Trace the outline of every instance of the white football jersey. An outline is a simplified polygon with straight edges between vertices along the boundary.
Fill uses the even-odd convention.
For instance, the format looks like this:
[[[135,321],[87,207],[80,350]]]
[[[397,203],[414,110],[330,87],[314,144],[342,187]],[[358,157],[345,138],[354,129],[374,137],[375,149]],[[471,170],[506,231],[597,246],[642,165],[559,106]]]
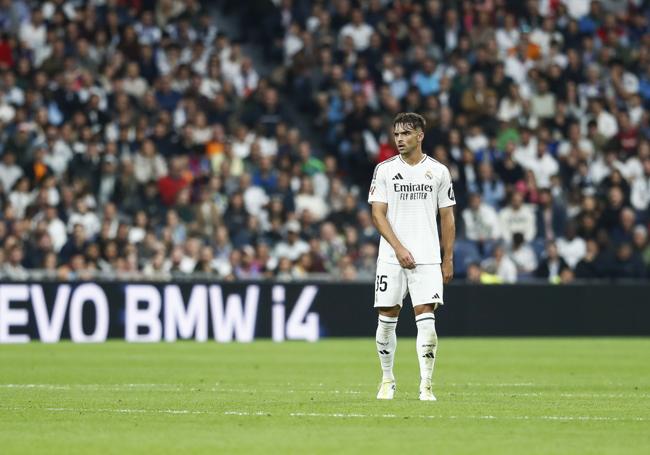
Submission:
[[[440,244],[436,220],[438,209],[455,205],[455,198],[450,173],[446,166],[426,155],[418,164],[412,166],[407,163],[399,155],[384,161],[376,166],[369,192],[368,203],[379,202],[387,203],[387,218],[398,239],[412,254],[417,264],[441,264]],[[381,236],[378,257],[380,261],[399,264],[392,246]]]

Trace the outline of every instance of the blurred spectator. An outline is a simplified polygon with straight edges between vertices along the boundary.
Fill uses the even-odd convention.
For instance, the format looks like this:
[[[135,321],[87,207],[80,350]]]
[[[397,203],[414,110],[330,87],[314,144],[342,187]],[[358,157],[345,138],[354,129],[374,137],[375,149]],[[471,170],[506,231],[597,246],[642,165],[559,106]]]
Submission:
[[[575,225],[572,222],[567,224],[564,236],[559,238],[556,242],[559,255],[564,259],[571,269],[574,269],[578,263],[586,255],[586,244],[585,240],[577,236],[577,230]]]
[[[309,245],[303,240],[299,236],[301,230],[300,225],[296,220],[290,220],[286,226],[286,240],[278,243],[274,251],[274,256],[277,258],[287,258],[292,261],[298,260],[299,256],[309,251]]]
[[[303,211],[309,211],[314,216],[315,220],[320,221],[324,219],[328,214],[329,210],[323,198],[315,194],[312,180],[308,175],[301,178],[301,185],[299,190],[295,197],[295,207],[296,213],[300,216]],[[356,210],[353,215],[356,217]]]
[[[488,162],[482,162],[479,166],[479,170],[478,179],[467,187],[469,190],[480,194],[484,203],[496,209],[500,207],[502,202],[505,197],[505,186],[496,176],[493,171],[492,165]]]
[[[16,164],[16,156],[10,151],[6,151],[2,156],[2,162],[0,162],[0,184],[5,194],[9,194],[17,181],[22,177],[24,173],[21,167]]]
[[[646,211],[650,206],[650,158],[646,158],[643,162],[643,174],[635,179],[634,180],[631,187],[631,205],[638,211]],[[2,171],[0,167],[0,174]]]
[[[481,269],[479,264],[475,263],[470,263],[467,268],[467,282],[474,284],[481,284]]]
[[[633,243],[635,254],[638,254],[644,264],[647,274],[650,269],[650,243],[648,235],[648,229],[645,227],[640,225],[635,227],[633,238]]]
[[[607,272],[607,275],[615,279],[641,279],[645,277],[644,266],[640,256],[633,249],[631,243],[621,243],[616,249],[614,254],[610,255],[606,262],[604,267]]]
[[[577,264],[575,268],[575,277],[582,279],[597,279],[602,277],[605,273],[603,261],[598,244],[595,240],[587,240],[586,244],[585,255]]]
[[[564,231],[566,219],[566,210],[555,201],[554,201],[550,189],[541,189],[539,193],[539,203],[536,212],[536,231],[537,237],[546,241],[551,241],[560,237]]]
[[[519,192],[515,192],[511,195],[510,204],[503,208],[499,214],[502,237],[509,242],[512,240],[514,234],[518,232],[522,234],[526,242],[531,242],[534,238],[536,233],[535,216],[530,207],[523,204],[523,197]]]
[[[516,266],[518,276],[527,276],[532,274],[538,266],[536,254],[531,246],[525,243],[522,233],[515,233],[513,236],[512,244],[509,256]]]
[[[502,245],[498,245],[493,249],[492,257],[485,260],[481,263],[481,268],[489,273],[497,276],[504,283],[515,283],[517,280],[517,268],[515,264],[506,253],[504,248]]]
[[[559,281],[562,270],[570,268],[565,260],[560,255],[556,243],[552,242],[548,242],[546,246],[546,251],[535,272],[535,277],[542,278],[550,282],[554,283]]]
[[[482,202],[480,193],[471,193],[469,197],[469,206],[463,210],[462,217],[465,228],[465,236],[470,240],[477,243],[480,249],[490,249],[493,244],[501,238],[500,225],[496,210],[492,207]]]

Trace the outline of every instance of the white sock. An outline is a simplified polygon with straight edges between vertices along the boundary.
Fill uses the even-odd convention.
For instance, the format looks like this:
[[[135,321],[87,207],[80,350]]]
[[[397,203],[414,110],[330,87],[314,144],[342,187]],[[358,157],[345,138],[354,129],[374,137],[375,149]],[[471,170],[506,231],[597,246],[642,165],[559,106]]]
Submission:
[[[376,333],[376,343],[384,380],[394,380],[393,371],[394,357],[397,343],[396,334],[397,317],[389,317],[380,315],[378,319],[378,325]]]
[[[423,313],[415,317],[418,331],[416,341],[416,345],[420,368],[421,380],[425,380],[430,381],[432,377],[437,349],[437,335],[435,329],[435,318],[433,313]]]

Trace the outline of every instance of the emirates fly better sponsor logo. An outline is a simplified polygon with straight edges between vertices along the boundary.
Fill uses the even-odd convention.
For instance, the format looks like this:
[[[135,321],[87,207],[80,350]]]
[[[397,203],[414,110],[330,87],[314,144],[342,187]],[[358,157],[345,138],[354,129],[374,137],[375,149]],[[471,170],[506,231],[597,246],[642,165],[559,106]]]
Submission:
[[[394,183],[394,192],[399,193],[399,200],[420,200],[427,199],[429,193],[433,192],[433,185],[429,184],[411,183]]]

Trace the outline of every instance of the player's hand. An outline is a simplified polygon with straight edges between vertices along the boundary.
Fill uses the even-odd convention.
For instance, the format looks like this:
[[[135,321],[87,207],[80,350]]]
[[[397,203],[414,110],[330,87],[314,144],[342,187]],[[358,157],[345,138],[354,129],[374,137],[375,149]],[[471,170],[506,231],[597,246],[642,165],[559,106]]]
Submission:
[[[444,259],[442,263],[442,267],[443,283],[446,284],[450,282],[453,278],[453,260],[451,259]]]
[[[410,251],[403,247],[398,247],[395,251],[396,256],[401,266],[408,269],[415,269],[416,265],[415,261]]]

